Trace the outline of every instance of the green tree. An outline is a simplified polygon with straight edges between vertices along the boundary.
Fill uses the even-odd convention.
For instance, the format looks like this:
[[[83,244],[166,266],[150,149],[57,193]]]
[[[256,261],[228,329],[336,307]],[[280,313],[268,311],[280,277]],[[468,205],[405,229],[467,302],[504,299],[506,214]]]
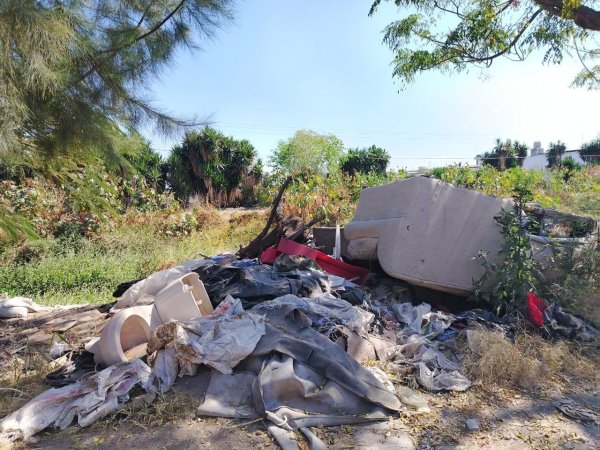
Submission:
[[[589,163],[596,163],[594,164],[600,163],[600,138],[598,138],[582,145],[579,151],[581,158],[585,161]]]
[[[319,134],[313,131],[307,130],[299,130],[292,137],[285,141],[280,141],[269,160],[270,165],[276,170],[286,175],[305,170],[310,170],[322,174],[330,173],[338,169],[344,150],[343,142],[339,138],[332,134]]]
[[[0,9],[0,163],[28,167],[38,175],[48,178],[61,185],[75,185],[84,202],[91,204],[99,202],[88,182],[81,183],[81,166],[97,167],[101,163],[113,170],[131,168],[124,156],[130,149],[129,140],[141,126],[152,125],[159,132],[166,134],[196,123],[195,119],[181,119],[165,113],[148,101],[147,82],[171,61],[179,48],[197,46],[197,37],[211,36],[232,15],[228,7],[230,0],[88,0],[1,0]],[[7,226],[14,212],[0,204],[0,228],[13,234],[23,222],[15,216],[14,226]]]
[[[490,165],[498,170],[504,170],[513,167],[521,167],[528,152],[528,148],[527,145],[519,142],[510,140],[503,141],[497,137],[496,144],[492,150],[477,156],[482,160],[482,164]]]
[[[393,76],[398,78],[405,84],[413,81],[417,75],[427,71],[458,72],[472,68],[488,68],[496,59],[523,60],[536,50],[543,50],[543,63],[560,64],[565,55],[577,55],[582,65],[582,69],[573,82],[574,86],[600,87],[600,65],[595,63],[600,55],[597,40],[597,33],[600,29],[600,11],[597,7],[598,0],[584,2],[576,0],[394,0],[395,4],[407,12],[404,17],[389,24],[384,31],[384,42],[394,54]],[[374,0],[369,15],[374,14],[382,0]]]
[[[574,157],[568,156],[561,160],[561,168],[563,171],[563,180],[568,183],[572,179],[576,172],[580,171],[582,169],[582,165],[575,161]]]
[[[353,175],[357,173],[361,173],[365,174],[374,173],[382,175],[386,172],[390,160],[390,156],[385,149],[372,145],[371,147],[359,149],[351,149],[342,157],[341,170],[346,174]]]
[[[189,122],[168,115],[153,106],[145,97],[147,81],[171,61],[177,48],[194,46],[193,35],[211,35],[223,19],[229,17],[228,0],[135,0],[121,1],[105,0],[75,1],[5,0],[0,3],[0,92],[3,100],[0,105],[0,143],[5,151],[35,150],[47,156],[75,149],[114,150],[114,139],[119,130],[130,131],[145,123],[152,122],[159,131],[168,132]]]
[[[205,202],[219,206],[232,206],[238,204],[241,200],[242,190],[246,184],[254,185],[262,174],[261,163],[256,160],[256,151],[250,142],[246,140],[239,140],[224,135],[218,131],[207,126],[200,132],[195,131],[186,133],[182,144],[174,147],[167,161],[168,169],[168,181],[178,199],[187,200],[190,196],[199,195]]]
[[[556,168],[561,166],[562,158],[566,150],[566,145],[560,141],[555,142],[557,143],[550,143],[546,156],[548,164],[547,165],[548,168]]]
[[[126,157],[130,162],[137,173],[144,177],[146,183],[154,188],[163,191],[165,188],[166,175],[167,171],[166,164],[161,155],[157,152],[153,150],[148,141],[145,141],[140,151],[132,156]]]

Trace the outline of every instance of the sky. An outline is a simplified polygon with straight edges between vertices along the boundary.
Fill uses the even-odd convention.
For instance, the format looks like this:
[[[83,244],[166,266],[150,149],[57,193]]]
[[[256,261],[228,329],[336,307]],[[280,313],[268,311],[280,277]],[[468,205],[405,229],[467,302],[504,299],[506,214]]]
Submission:
[[[551,141],[561,140],[571,149],[577,149],[582,143],[600,136],[600,91],[569,88],[570,83],[580,68],[578,61],[566,60],[560,65],[541,65],[542,54],[534,54],[526,62],[497,61],[483,74],[477,70],[459,74],[426,73],[404,89],[392,77],[392,53],[382,42],[384,27],[403,15],[392,3],[385,3],[374,16],[368,17],[370,1],[354,0],[278,0],[239,0],[235,7],[235,20],[225,25],[213,40],[202,42],[200,51],[181,50],[160,78],[148,86],[155,104],[177,116],[209,118],[216,129],[237,139],[248,139],[256,148],[260,157],[266,160],[279,141],[291,137],[297,129],[308,129],[338,136],[347,148],[379,145],[391,154],[390,168],[434,167],[455,163],[473,163],[475,155],[492,149],[496,138],[520,140],[531,146],[539,140],[546,149]],[[165,155],[182,137],[163,138],[146,131],[155,149]]]

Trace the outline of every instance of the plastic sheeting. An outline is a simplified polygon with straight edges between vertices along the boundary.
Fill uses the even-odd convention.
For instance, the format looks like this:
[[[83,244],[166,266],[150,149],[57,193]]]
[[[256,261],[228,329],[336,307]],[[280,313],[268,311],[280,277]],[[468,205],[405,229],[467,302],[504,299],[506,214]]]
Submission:
[[[344,300],[336,298],[329,294],[324,294],[317,297],[309,298],[302,298],[292,295],[286,295],[270,301],[263,302],[253,307],[251,311],[257,314],[264,314],[269,310],[280,308],[283,305],[290,305],[295,307],[307,314],[314,314],[328,319],[337,321],[352,330],[360,334],[367,334],[370,326],[374,319],[374,314],[359,308],[353,306]]]
[[[88,426],[101,417],[110,412],[117,409],[129,399],[129,392],[136,384],[146,382],[150,373],[150,368],[138,358],[130,361],[109,367],[89,378],[64,387],[47,390],[27,403],[23,407],[9,415],[0,422],[0,433],[12,440],[19,438],[27,438],[50,426],[64,429],[73,423],[75,419],[79,425],[83,427]]]
[[[431,305],[425,304],[414,306],[409,303],[395,304],[392,309],[400,322],[408,325],[398,333],[399,344],[389,349],[387,353],[388,367],[393,370],[404,364],[412,365],[416,370],[416,378],[420,385],[433,392],[444,390],[464,391],[471,386],[470,381],[459,372],[459,364],[456,356],[451,350],[446,350],[450,357],[439,349],[444,344],[434,340],[456,320],[453,315],[439,312],[431,312]]]
[[[0,318],[21,318],[26,319],[29,312],[35,312],[50,311],[52,308],[39,305],[35,303],[32,299],[24,297],[9,297],[4,295],[0,295]]]

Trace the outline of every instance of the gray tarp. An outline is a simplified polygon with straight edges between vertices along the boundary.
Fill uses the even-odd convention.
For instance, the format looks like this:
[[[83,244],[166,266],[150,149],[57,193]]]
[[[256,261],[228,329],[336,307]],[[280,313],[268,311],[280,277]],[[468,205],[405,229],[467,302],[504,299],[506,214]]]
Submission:
[[[374,314],[362,309],[353,306],[345,300],[336,298],[330,294],[324,294],[311,298],[302,298],[292,295],[286,295],[271,301],[262,302],[251,309],[253,313],[261,315],[265,314],[268,310],[280,308],[283,305],[291,305],[301,310],[306,314],[314,314],[330,320],[339,322],[353,331],[366,335],[370,325],[374,318]]]
[[[312,328],[310,319],[296,306],[286,302],[263,309],[265,323],[255,320],[256,315],[248,312],[238,315],[220,316],[209,322],[198,318],[181,325],[187,330],[194,329],[204,336],[219,336],[211,331],[231,323],[228,335],[241,328],[232,325],[251,319],[257,331],[264,329],[264,333],[249,355],[235,367],[235,371],[229,374],[213,370],[205,398],[198,409],[198,414],[215,416],[243,418],[266,417],[282,431],[272,430],[275,437],[285,449],[296,444],[294,440],[286,439],[284,430],[289,431],[314,426],[326,426],[365,422],[385,419],[391,412],[401,410],[401,402],[372,373],[348,355],[344,350]],[[204,353],[200,356],[191,354],[197,347],[181,341],[175,345],[175,353],[169,361],[177,363],[184,361],[184,366],[179,365],[179,370],[187,370],[185,366],[189,361],[214,360],[214,356]],[[154,360],[161,361],[162,355],[172,344],[163,339]],[[175,342],[175,334],[170,333]]]

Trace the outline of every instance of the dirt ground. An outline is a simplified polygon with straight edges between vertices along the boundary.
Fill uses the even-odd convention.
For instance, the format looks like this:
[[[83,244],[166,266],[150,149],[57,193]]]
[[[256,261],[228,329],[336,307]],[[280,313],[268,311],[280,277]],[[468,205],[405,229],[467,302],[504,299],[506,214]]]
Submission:
[[[361,426],[346,426],[316,429],[317,435],[333,449],[474,449],[600,449],[600,428],[598,424],[586,423],[568,417],[555,408],[554,401],[560,398],[570,398],[578,404],[596,412],[600,411],[600,394],[597,386],[569,390],[553,387],[535,394],[504,389],[476,386],[462,393],[425,394],[432,411],[428,413],[417,413],[408,410],[384,422]],[[204,448],[243,449],[278,448],[269,435],[262,421],[242,421],[217,418],[195,417],[194,411],[200,402],[200,396],[205,385],[205,373],[200,373],[197,377],[182,379],[173,395],[179,398],[170,417],[163,412],[163,425],[144,424],[144,416],[119,414],[100,421],[86,429],[72,427],[62,432],[48,431],[40,433],[34,442],[27,444],[27,448],[62,449],[112,449],[117,448],[140,449],[189,449]],[[480,430],[468,431],[465,423],[467,419],[479,420]],[[308,445],[298,436],[302,449]]]

